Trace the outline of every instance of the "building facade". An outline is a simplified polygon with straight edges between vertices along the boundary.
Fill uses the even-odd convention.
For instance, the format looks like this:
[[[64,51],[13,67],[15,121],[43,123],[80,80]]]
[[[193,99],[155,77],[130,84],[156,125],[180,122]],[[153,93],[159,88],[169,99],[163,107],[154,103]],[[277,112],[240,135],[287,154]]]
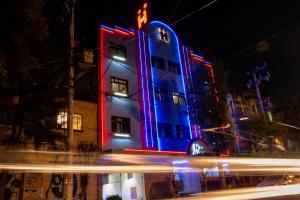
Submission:
[[[200,95],[213,94],[218,102],[217,91],[213,88],[214,78],[212,64],[195,53],[181,42],[172,28],[161,21],[148,21],[146,10],[148,4],[145,4],[138,17],[139,29],[126,29],[116,26],[99,25],[98,46],[98,131],[98,140],[102,150],[107,151],[121,150],[126,153],[143,153],[177,155],[187,155],[188,151],[192,156],[204,154],[208,146],[202,141],[201,124],[191,111],[199,95],[195,93],[195,88],[200,87],[204,93]],[[102,178],[102,199],[117,194],[125,199],[150,199],[172,197],[181,194],[196,193],[201,191],[200,173],[196,173],[192,171],[185,173],[173,171],[175,173],[153,174],[134,173],[122,174],[105,174]],[[180,161],[173,165],[188,166],[188,162]],[[182,183],[180,189],[175,187],[175,183]]]

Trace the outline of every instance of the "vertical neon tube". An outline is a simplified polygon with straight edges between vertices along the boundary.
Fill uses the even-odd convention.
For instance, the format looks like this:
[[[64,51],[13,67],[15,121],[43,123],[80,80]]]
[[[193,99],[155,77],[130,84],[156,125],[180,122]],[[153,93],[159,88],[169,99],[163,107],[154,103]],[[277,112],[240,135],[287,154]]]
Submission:
[[[143,43],[144,59],[144,64],[146,76],[147,91],[148,101],[148,106],[149,118],[151,134],[151,143],[152,149],[154,145],[153,140],[153,133],[152,120],[150,100],[149,93],[150,95],[149,90],[149,84],[148,73],[146,57],[145,42],[145,36],[143,30],[142,33]]]
[[[158,150],[161,151],[161,147],[160,142],[158,131],[157,118],[158,120],[157,115],[156,105],[157,105],[155,97],[154,88],[154,84],[153,71],[152,62],[150,62],[150,65],[152,77],[152,89],[154,102],[154,106],[155,120],[156,130],[156,134],[158,145]],[[149,47],[150,51],[150,57],[151,55],[152,50],[150,38],[148,38]]]
[[[141,50],[140,32],[138,29],[138,35],[139,51],[139,56],[141,72],[142,89],[142,97],[143,105],[144,113],[143,111],[144,117],[144,124],[145,130],[146,142],[146,146],[149,147],[148,138],[148,133],[147,122],[146,113],[145,98],[144,89],[143,91],[144,83],[143,66],[142,58],[141,53],[142,53]]]

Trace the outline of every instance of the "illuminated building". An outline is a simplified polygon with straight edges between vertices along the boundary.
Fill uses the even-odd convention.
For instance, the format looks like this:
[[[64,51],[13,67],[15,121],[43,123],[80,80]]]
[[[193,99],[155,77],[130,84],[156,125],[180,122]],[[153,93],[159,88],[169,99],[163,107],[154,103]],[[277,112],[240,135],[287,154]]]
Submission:
[[[171,27],[161,21],[150,21],[147,15],[147,5],[145,4],[138,12],[138,29],[126,29],[116,26],[99,25],[98,46],[98,127],[99,143],[103,151],[113,150],[122,150],[127,153],[185,155],[191,150],[195,152],[190,155],[199,155],[207,151],[207,145],[201,142],[201,128],[202,124],[197,121],[191,112],[195,102],[195,94],[192,89],[200,84],[198,79],[199,75],[206,78],[201,80],[207,93],[213,94],[218,102],[217,92],[212,86],[214,79],[212,64],[183,45]],[[150,190],[151,185],[161,182],[166,178],[172,181],[182,181],[185,186],[179,190],[183,193],[191,193],[200,192],[200,174],[187,175],[179,172],[175,173],[176,178],[171,174],[166,175],[150,174],[108,174],[103,177],[103,199],[113,194],[132,195],[137,198],[165,197]],[[171,195],[176,192],[170,191]]]

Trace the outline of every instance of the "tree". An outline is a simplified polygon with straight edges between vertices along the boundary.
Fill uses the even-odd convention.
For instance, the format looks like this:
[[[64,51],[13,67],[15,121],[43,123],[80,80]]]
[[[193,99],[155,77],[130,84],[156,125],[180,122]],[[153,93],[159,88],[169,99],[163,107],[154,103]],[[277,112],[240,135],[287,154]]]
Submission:
[[[286,141],[288,137],[288,128],[277,124],[270,121],[265,120],[261,118],[256,118],[258,119],[254,119],[247,121],[245,121],[243,125],[243,130],[246,134],[244,137],[251,140],[250,141],[255,149],[257,151],[261,150],[265,148],[269,150],[271,152],[273,152],[274,139],[278,139],[281,141]]]
[[[16,0],[2,2],[0,8],[0,24],[1,28],[0,35],[0,80],[1,98],[6,99],[15,96],[17,100],[16,108],[12,124],[12,128],[9,140],[10,143],[16,143],[21,141],[22,135],[29,139],[33,139],[35,146],[38,147],[41,141],[47,141],[53,143],[57,136],[53,134],[56,127],[55,117],[61,104],[57,102],[56,98],[58,89],[61,88],[62,83],[61,76],[64,72],[66,67],[63,62],[57,63],[40,64],[40,61],[45,61],[52,58],[49,48],[49,32],[46,18],[44,17],[43,0],[30,0],[26,1]]]

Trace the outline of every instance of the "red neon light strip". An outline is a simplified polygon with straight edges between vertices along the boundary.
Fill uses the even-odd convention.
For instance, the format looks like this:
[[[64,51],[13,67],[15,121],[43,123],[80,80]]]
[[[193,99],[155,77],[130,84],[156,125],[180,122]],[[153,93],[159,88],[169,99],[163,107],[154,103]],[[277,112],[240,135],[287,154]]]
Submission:
[[[176,155],[185,155],[188,153],[184,152],[169,151],[165,151],[151,150],[146,150],[130,149],[123,149],[124,152],[133,153],[140,153],[155,154],[161,154],[165,155],[169,154]]]
[[[201,59],[196,57],[192,57],[195,61],[202,62],[203,62],[205,61]]]
[[[135,36],[135,32],[128,32],[132,35]]]
[[[106,141],[105,140],[106,127],[105,126],[105,108],[106,110],[105,102],[105,98],[104,94],[101,93],[104,92],[105,92],[105,79],[102,73],[104,73],[104,64],[105,66],[104,57],[104,33],[105,32],[101,31],[101,49],[100,54],[101,60],[100,75],[101,89],[99,95],[100,95],[101,103],[101,140],[102,150],[104,146]]]
[[[119,29],[114,29],[114,32],[116,32],[122,35],[129,36],[129,33],[123,31]]]
[[[109,33],[113,34],[114,32],[108,29],[101,27],[101,30]]]

